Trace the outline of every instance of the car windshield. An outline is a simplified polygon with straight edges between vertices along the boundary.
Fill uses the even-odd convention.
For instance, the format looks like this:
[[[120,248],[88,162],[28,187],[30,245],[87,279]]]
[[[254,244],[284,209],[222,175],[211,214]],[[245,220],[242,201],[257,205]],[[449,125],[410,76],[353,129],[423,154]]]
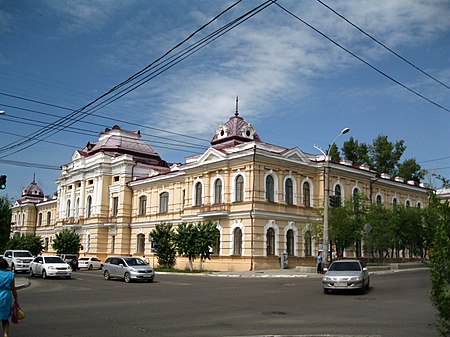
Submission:
[[[359,263],[357,262],[335,262],[330,266],[329,271],[361,271],[361,267]]]
[[[46,263],[66,263],[59,257],[44,257]]]
[[[124,259],[128,266],[141,266],[146,265],[145,261],[141,260],[143,259],[135,258],[124,258]]]
[[[29,252],[15,252],[14,256],[15,255],[17,257],[32,257],[31,253]]]

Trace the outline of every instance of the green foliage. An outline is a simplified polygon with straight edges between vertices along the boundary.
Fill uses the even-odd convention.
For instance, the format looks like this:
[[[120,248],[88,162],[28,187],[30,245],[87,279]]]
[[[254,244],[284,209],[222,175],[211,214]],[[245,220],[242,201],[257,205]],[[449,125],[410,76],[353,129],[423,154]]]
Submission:
[[[156,250],[156,255],[158,260],[158,264],[161,268],[172,269],[176,262],[176,251],[175,246],[173,242],[173,231],[172,224],[168,223],[163,223],[156,225],[155,229],[150,233],[151,239],[157,243]]]
[[[10,237],[11,229],[11,218],[12,212],[10,208],[10,204],[9,200],[5,197],[0,197],[0,251],[2,251],[3,252]]]
[[[74,231],[76,230],[63,229],[61,232],[56,234],[52,244],[53,249],[55,250],[57,254],[69,253],[70,254],[78,254],[81,247],[81,239],[79,235]]]
[[[352,200],[345,202],[345,204],[340,207],[331,208],[329,211],[329,238],[335,242],[338,252],[342,252],[344,250],[353,246],[356,241],[360,240],[363,227],[365,223],[365,208],[366,198],[356,194]]]
[[[398,170],[397,175],[404,178],[407,181],[412,180],[419,183],[420,181],[424,179],[424,178],[427,173],[427,171],[422,169],[420,165],[417,163],[415,159],[410,159],[406,160],[398,166]]]
[[[437,323],[437,330],[441,336],[450,336],[450,206],[448,200],[444,203],[440,202],[435,196],[431,196],[429,208],[434,217],[434,232],[431,259],[431,282],[432,280],[431,297],[432,301],[439,313],[439,319]]]
[[[43,241],[41,237],[33,234],[27,234],[25,235],[16,235],[11,238],[6,245],[7,249],[22,250],[29,250],[33,256],[40,255],[44,248]]]
[[[331,157],[331,159],[335,161],[339,161],[340,159],[340,154],[338,148],[338,146],[334,143],[333,143],[327,154]]]
[[[193,269],[193,261],[200,256],[201,262],[210,257],[210,248],[214,245],[216,238],[216,226],[211,221],[206,223],[194,224],[181,223],[178,227],[173,237],[174,239],[177,251],[179,255],[189,258],[189,267],[192,272]]]
[[[366,164],[369,165],[370,163],[368,146],[364,143],[360,143],[351,136],[348,141],[344,142],[342,149],[345,159],[349,160],[358,165]]]
[[[369,147],[369,151],[371,159],[371,166],[375,167],[379,173],[386,173],[392,175],[396,175],[396,168],[401,157],[406,148],[403,140],[393,143],[389,141],[387,136],[379,135],[373,142],[372,146]]]

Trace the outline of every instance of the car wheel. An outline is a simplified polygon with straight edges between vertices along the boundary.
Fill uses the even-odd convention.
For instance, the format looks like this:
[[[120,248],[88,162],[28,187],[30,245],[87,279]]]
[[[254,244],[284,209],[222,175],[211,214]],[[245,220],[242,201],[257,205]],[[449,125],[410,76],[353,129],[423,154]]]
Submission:
[[[323,288],[324,294],[329,294],[330,293],[329,289],[324,288],[324,290]]]
[[[72,277],[70,276],[65,276],[66,279],[70,279]]]
[[[369,278],[366,286],[366,289],[369,289],[370,287],[370,280]]]
[[[130,274],[128,272],[124,274],[124,281],[127,283],[129,283],[131,280]]]
[[[107,270],[105,271],[104,272],[104,278],[105,280],[109,280],[111,277],[110,278],[110,274]]]
[[[91,263],[88,268],[90,270],[94,269],[93,268],[93,266]]]
[[[42,273],[42,278],[45,279],[47,278],[47,275],[45,270],[43,270]]]
[[[30,268],[29,272],[29,276],[32,277],[34,277],[34,274],[32,268]]]

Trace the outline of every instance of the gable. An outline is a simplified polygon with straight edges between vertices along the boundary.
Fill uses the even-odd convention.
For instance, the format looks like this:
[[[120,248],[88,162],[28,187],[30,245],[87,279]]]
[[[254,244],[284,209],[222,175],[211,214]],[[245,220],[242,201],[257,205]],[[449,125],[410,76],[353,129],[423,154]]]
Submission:
[[[198,164],[200,164],[210,162],[216,162],[225,159],[226,157],[223,153],[213,148],[209,148],[205,153],[198,158],[197,163]]]
[[[297,148],[293,148],[283,154],[282,155],[283,158],[291,160],[296,162],[309,163],[310,161],[309,156],[304,153]]]

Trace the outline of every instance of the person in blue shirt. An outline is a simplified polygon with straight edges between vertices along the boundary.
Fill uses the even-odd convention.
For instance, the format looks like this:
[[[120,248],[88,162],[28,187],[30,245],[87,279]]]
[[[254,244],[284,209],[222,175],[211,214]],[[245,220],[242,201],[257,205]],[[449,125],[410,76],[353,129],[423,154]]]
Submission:
[[[317,273],[321,274],[323,271],[323,262],[321,254],[321,252],[319,252],[317,256]]]
[[[8,268],[8,262],[4,259],[0,257],[0,318],[2,321],[3,337],[8,337],[9,333],[9,319],[12,315],[12,295],[15,301],[17,304],[17,292],[15,287],[14,274],[13,272],[7,270]]]

